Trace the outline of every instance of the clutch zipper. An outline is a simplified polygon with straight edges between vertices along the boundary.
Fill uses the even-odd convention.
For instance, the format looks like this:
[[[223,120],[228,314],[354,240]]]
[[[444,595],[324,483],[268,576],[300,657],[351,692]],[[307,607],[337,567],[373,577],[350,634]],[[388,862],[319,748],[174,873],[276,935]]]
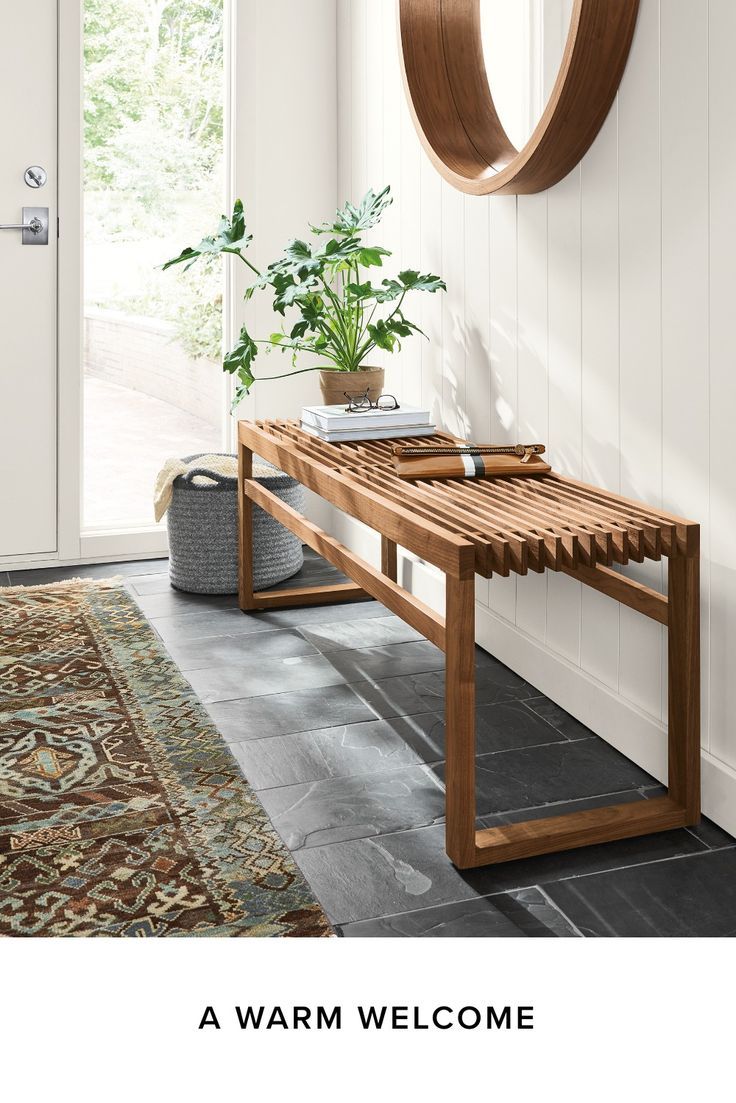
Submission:
[[[461,446],[409,446],[395,445],[393,450],[395,455],[401,457],[459,456],[466,455],[514,455],[520,458],[522,463],[527,463],[533,455],[544,454],[545,448],[542,444],[524,445],[519,444],[511,446],[477,446],[473,445]]]

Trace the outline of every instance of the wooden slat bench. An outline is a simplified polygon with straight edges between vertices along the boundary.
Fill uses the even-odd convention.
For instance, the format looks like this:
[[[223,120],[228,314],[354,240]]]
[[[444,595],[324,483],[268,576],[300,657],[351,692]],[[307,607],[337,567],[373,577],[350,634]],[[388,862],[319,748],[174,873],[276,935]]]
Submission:
[[[466,868],[696,824],[700,814],[699,525],[554,473],[535,477],[406,481],[395,476],[388,440],[327,445],[289,421],[239,422],[240,608],[247,610],[375,598],[442,649],[446,657],[446,851],[457,867]],[[561,571],[668,627],[669,709],[668,796],[476,831],[475,762],[474,575]],[[354,581],[346,584],[254,593],[252,566],[252,506],[255,502]],[[381,534],[381,570],[375,568],[277,498],[251,477],[253,452],[269,460],[317,494]],[[446,593],[444,618],[397,584],[397,544],[446,573]],[[622,575],[613,565],[662,557],[669,559],[667,597]],[[441,432],[425,443],[457,442]]]

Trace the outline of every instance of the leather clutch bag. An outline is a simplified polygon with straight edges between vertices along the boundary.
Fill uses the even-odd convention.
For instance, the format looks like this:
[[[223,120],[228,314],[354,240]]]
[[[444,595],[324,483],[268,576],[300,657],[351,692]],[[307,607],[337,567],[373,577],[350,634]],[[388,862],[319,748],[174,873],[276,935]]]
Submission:
[[[458,445],[440,445],[428,446],[394,445],[393,450],[394,466],[399,477],[407,479],[439,479],[443,478],[534,475],[550,472],[551,468],[541,457],[546,447],[540,444],[522,445],[477,445],[458,443]]]

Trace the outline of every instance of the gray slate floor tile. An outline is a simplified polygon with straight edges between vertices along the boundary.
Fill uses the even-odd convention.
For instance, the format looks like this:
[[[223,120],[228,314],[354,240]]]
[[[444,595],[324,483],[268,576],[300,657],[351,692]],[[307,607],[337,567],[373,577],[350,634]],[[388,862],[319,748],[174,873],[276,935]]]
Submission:
[[[0,571],[0,587],[6,587],[11,585],[11,582],[9,573],[4,571]]]
[[[530,808],[525,808],[493,814],[479,816],[477,822],[479,827],[491,827],[566,814],[614,804],[624,804],[642,801],[649,798],[650,790],[631,789],[568,801],[564,800]]]
[[[232,635],[252,635],[273,631],[275,627],[254,615],[244,614],[238,609],[229,607],[221,608],[211,606],[200,612],[190,612],[179,615],[151,618],[151,623],[165,644],[177,645],[190,640],[205,639],[210,637]]]
[[[180,644],[170,643],[167,648],[172,658],[183,672],[209,667],[225,668],[233,666],[245,667],[267,659],[283,659],[307,655],[318,655],[316,649],[302,636],[294,630],[283,629],[258,633],[254,636],[250,634],[209,637],[184,642]]]
[[[702,817],[699,825],[687,827],[687,830],[693,834],[707,846],[711,849],[719,849],[725,847],[730,847],[736,845],[736,839],[706,817]]]
[[[203,704],[278,694],[288,687],[291,692],[307,689],[316,689],[344,683],[348,681],[325,656],[315,655],[297,655],[289,658],[260,661],[256,659],[249,662],[220,667],[211,666],[187,671],[187,677]]]
[[[250,783],[259,789],[319,780],[329,777],[378,772],[404,765],[440,762],[444,756],[444,719],[437,713],[423,713],[313,731],[267,739],[249,740],[231,747]],[[477,711],[477,749],[483,753],[521,746],[536,746],[544,742],[562,741],[562,735],[524,708],[522,703],[481,706]],[[259,641],[267,641],[269,636],[259,636]],[[607,796],[601,803],[613,803]]]
[[[531,698],[527,702],[528,707],[540,716],[547,722],[562,732],[567,739],[574,740],[589,738],[593,733],[585,726],[552,701],[543,696]]]
[[[251,614],[253,618],[272,628],[290,628],[334,622],[341,619],[360,620],[376,618],[384,618],[390,613],[384,606],[374,600],[366,600],[333,605],[320,605],[268,610]]]
[[[551,884],[545,887],[551,898],[586,936],[609,937],[736,937],[736,848],[731,847],[652,864],[612,870],[606,873]]]
[[[155,560],[140,560],[136,561],[47,568],[31,570],[10,571],[11,585],[44,585],[77,577],[86,578],[110,578],[118,575],[128,577],[143,574],[168,572],[168,559],[159,559]]]
[[[429,671],[444,670],[444,654],[427,640],[419,640],[369,648],[357,648],[328,653],[327,657],[334,667],[345,676],[346,681],[355,682],[363,680],[372,681],[393,676],[413,675]]]
[[[421,764],[421,758],[406,739],[407,732],[414,727],[413,721],[420,718],[398,718],[394,720],[376,720],[307,732],[230,744],[230,748],[250,783],[256,790],[316,781],[332,777],[374,773],[403,766]]]
[[[168,572],[163,572],[149,573],[131,576],[128,580],[128,586],[135,596],[140,595],[142,596],[169,592],[172,588]]]
[[[422,636],[396,616],[387,616],[371,619],[338,621],[310,627],[306,626],[299,630],[318,650],[324,653],[360,647],[380,647],[392,644],[414,641],[424,641]]]
[[[345,575],[338,571],[328,563],[317,556],[309,549],[305,548],[304,565],[298,572],[280,583],[278,588],[285,589],[307,586],[317,586],[325,584],[337,584],[350,581]]]
[[[191,594],[178,591],[170,586],[165,590],[153,593],[142,594],[135,589],[135,583],[131,582],[130,587],[134,598],[146,616],[151,619],[213,610],[214,611],[228,609],[236,611],[240,614],[236,595],[213,595]]]
[[[151,622],[165,643],[177,644],[190,640],[226,635],[252,635],[281,629],[296,628],[305,623],[317,623],[328,616],[339,616],[342,610],[348,609],[354,618],[358,607],[363,617],[385,617],[386,609],[377,602],[365,602],[351,605],[307,607],[301,609],[271,610],[263,612],[243,613],[235,605],[222,607],[212,604],[200,611],[151,618]]]
[[[501,703],[476,706],[476,754],[481,755],[523,747],[529,747],[564,741],[564,736],[527,709],[524,702],[511,701]],[[444,717],[438,712],[437,717],[438,723],[432,734],[435,754],[426,757],[425,761],[437,761],[445,758]]]
[[[476,757],[477,812],[481,816],[543,804],[639,788],[653,784],[653,778],[601,740],[593,738],[584,741],[574,742],[561,741],[543,746],[523,748]],[[445,765],[433,767],[439,778],[444,781]]]
[[[291,850],[314,847],[432,824],[444,817],[444,793],[429,770],[421,765],[373,774],[336,778],[304,784],[260,791],[260,799],[276,829]]]
[[[398,832],[389,835],[297,850],[294,856],[332,921],[339,924],[411,911],[421,908],[544,884],[547,892],[551,882],[594,872],[705,851],[705,846],[684,830],[663,833],[462,872],[456,870],[445,853],[444,826],[440,824],[421,829]]]
[[[207,710],[226,741],[237,742],[248,739],[256,739],[360,722],[376,719],[370,709],[345,684],[325,688],[290,691],[242,700],[215,703],[207,706]]]
[[[579,937],[578,933],[563,914],[552,904],[537,887],[437,906],[393,916],[352,923],[338,929],[343,937],[411,937],[415,938],[458,937]]]
[[[354,683],[355,690],[373,709],[378,717],[389,717],[443,709],[445,696],[444,670],[397,677],[389,677],[373,682]],[[488,663],[479,664],[476,671],[476,703],[480,705],[525,699],[538,691],[507,668],[492,660]]]

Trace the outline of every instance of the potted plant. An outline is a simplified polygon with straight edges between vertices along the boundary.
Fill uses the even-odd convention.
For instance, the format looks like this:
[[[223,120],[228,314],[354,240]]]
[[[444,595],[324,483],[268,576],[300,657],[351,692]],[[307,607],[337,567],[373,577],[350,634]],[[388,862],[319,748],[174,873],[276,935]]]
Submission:
[[[244,255],[253,235],[247,234],[242,201],[236,201],[231,220],[222,215],[217,232],[163,265],[164,270],[180,263],[188,267],[199,259],[230,253],[237,255],[257,277],[244,293],[247,301],[259,290],[271,289],[273,310],[285,319],[280,330],[263,339],[253,338],[244,324],[237,344],[224,358],[223,369],[237,377],[233,408],[239,403],[255,383],[254,362],[262,344],[268,353],[276,349],[291,355],[291,371],[257,378],[278,378],[319,369],[324,403],[344,402],[344,392],[364,393],[375,399],[383,389],[384,369],[370,366],[370,357],[377,348],[391,353],[399,349],[404,338],[423,331],[404,314],[404,300],[411,291],[434,292],[447,289],[440,277],[408,269],[373,285],[368,269],[379,268],[391,253],[381,246],[364,244],[362,235],[376,225],[392,200],[388,186],[376,195],[371,189],[357,207],[348,201],[331,222],[310,228],[317,239],[311,243],[296,239],[289,242],[282,255],[262,272]],[[299,353],[312,353],[322,362],[309,366],[299,366]]]

